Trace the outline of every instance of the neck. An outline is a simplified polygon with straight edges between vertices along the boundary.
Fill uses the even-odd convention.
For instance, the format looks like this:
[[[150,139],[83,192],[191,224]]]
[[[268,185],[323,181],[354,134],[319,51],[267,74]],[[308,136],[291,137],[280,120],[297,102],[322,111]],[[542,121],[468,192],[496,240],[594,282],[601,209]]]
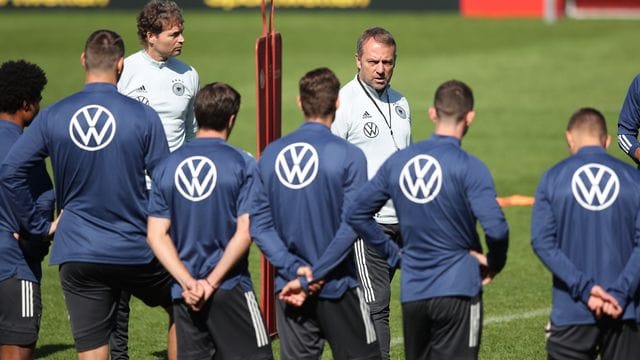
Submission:
[[[20,127],[20,128],[24,128],[25,124],[25,121],[17,112],[15,113],[0,112],[0,119],[9,121],[10,122],[14,123]]]
[[[161,61],[163,62],[168,60],[168,57],[165,57],[155,51],[149,46],[148,45],[145,49],[145,51],[149,57],[156,61]]]
[[[449,123],[440,121],[437,121],[435,125],[435,134],[445,136],[450,136],[461,140],[464,135],[465,131],[465,122],[461,121],[454,124]]]
[[[304,121],[307,122],[319,123],[329,128],[331,127],[334,117],[333,115],[325,117],[305,118]]]
[[[381,97],[382,95],[389,86],[388,84],[382,89],[378,90],[369,85],[361,78],[359,72],[357,76],[359,82],[367,89],[372,91],[376,93],[379,96],[377,97]]]
[[[196,138],[220,138],[226,141],[228,137],[228,130],[218,131],[217,130],[200,128],[197,132],[196,134]]]
[[[582,148],[587,147],[600,147],[604,148],[604,147],[601,141],[596,139],[584,139],[584,140],[577,142],[574,146],[574,148],[570,149],[570,153],[574,154],[581,150]]]
[[[118,76],[116,72],[88,71],[86,71],[85,80],[85,84],[96,83],[110,83],[116,85],[118,80]]]

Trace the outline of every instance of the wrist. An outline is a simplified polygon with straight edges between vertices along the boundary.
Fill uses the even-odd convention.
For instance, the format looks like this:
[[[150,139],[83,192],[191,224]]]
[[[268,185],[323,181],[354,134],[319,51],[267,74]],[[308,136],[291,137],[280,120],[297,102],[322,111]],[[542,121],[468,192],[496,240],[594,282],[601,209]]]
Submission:
[[[215,282],[213,281],[208,278],[204,278],[205,282],[214,290],[218,288],[220,286]]]
[[[304,276],[300,276],[299,275],[298,280],[300,283],[301,287],[305,293],[308,293],[309,291],[309,283],[306,277]]]

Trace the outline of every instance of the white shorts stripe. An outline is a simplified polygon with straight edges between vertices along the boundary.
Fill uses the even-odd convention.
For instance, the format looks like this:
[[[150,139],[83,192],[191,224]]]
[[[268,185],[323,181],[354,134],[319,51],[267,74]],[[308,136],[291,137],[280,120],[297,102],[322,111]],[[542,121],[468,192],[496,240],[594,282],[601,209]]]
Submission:
[[[376,335],[375,329],[372,321],[370,311],[368,306],[363,296],[363,292],[360,288],[356,288],[357,294],[360,305],[361,314],[363,319],[363,321],[365,328],[366,340],[367,344],[371,344],[377,340]]]
[[[33,283],[31,282],[29,282],[30,296],[29,295],[30,302],[29,300],[30,306],[30,316],[33,317],[34,315],[34,298],[33,287]]]
[[[33,291],[33,283],[29,281],[25,280],[20,280],[21,288],[21,313],[22,317],[34,317]]]
[[[477,347],[479,342],[480,320],[480,301],[476,298],[473,299],[474,303],[470,306],[469,335],[469,347]]]
[[[366,260],[366,250],[363,239],[359,238],[354,242],[354,247],[356,258],[356,263],[359,275],[361,281],[361,285],[364,292],[364,297],[367,303],[375,302],[375,294],[371,283],[371,279],[369,275]]]
[[[623,135],[618,135],[618,143],[621,148],[626,152],[628,152],[631,147],[631,144],[629,140]]]
[[[30,290],[32,290],[29,282],[26,282],[27,296],[26,302],[27,304],[27,316],[30,317],[32,316],[32,305],[31,307],[32,302],[30,301],[32,297],[31,295],[32,291]]]
[[[22,317],[26,317],[26,290],[25,281],[23,280],[20,281],[21,287],[21,315]]]
[[[257,343],[258,348],[268,345],[269,339],[266,330],[255,296],[253,292],[249,291],[244,293],[250,313],[256,337]]]

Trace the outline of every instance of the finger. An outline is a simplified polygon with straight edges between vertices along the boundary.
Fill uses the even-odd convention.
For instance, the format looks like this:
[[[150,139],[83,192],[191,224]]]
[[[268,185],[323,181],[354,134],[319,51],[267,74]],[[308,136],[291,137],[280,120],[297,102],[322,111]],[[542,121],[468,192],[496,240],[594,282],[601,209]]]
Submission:
[[[472,250],[468,253],[472,256],[478,261],[481,266],[488,266],[488,264],[486,256],[478,252]]]
[[[297,274],[299,276],[304,276],[308,281],[312,281],[313,280],[313,276],[311,268],[307,266],[303,266],[298,269]]]

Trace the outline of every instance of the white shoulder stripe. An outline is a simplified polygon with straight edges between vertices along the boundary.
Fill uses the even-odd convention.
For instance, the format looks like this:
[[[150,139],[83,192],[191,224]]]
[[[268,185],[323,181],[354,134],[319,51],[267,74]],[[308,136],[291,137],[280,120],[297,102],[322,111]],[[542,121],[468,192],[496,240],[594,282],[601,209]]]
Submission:
[[[628,152],[630,149],[632,145],[625,135],[618,135],[617,137],[619,146],[626,152]]]

